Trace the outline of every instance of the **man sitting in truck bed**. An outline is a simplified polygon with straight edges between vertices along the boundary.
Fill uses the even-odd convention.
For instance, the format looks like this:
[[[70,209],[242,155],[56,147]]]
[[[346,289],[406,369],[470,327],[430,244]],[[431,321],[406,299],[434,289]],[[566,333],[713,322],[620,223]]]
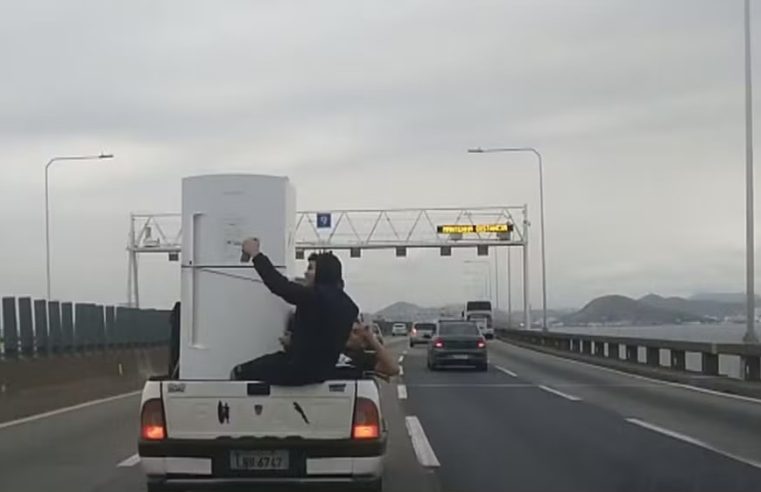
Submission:
[[[303,385],[325,381],[334,370],[339,356],[343,350],[359,311],[356,305],[343,289],[341,261],[330,252],[310,256],[305,285],[290,281],[276,269],[266,255],[261,253],[259,239],[250,238],[243,241],[242,252],[252,258],[254,268],[270,291],[296,307],[289,350],[268,354],[235,367],[231,373],[234,380],[257,380],[279,385]]]
[[[369,326],[358,321],[354,325],[343,353],[339,357],[339,365],[343,364],[352,365],[365,372],[371,372],[387,380],[391,377],[399,374],[399,366],[393,354],[381,344]]]
[[[393,354],[385,347],[379,341],[368,326],[356,320],[346,342],[344,350],[340,355],[337,363],[338,367],[349,366],[354,367],[363,372],[372,373],[386,380],[399,374],[399,366]],[[294,319],[290,318],[288,327],[279,339],[284,351],[290,350],[291,328]]]

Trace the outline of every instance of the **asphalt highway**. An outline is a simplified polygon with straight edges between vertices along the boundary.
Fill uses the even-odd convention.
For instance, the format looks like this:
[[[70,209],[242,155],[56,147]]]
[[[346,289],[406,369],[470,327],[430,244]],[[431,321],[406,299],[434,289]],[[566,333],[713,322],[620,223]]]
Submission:
[[[633,376],[492,341],[489,345],[490,369],[485,373],[462,368],[431,372],[425,367],[425,346],[409,348],[403,338],[387,339],[388,345],[402,361],[403,375],[390,383],[382,383],[384,415],[391,430],[384,479],[385,491],[668,491],[761,491],[761,401],[719,394]],[[129,394],[19,421],[0,423],[0,489],[4,492],[36,492],[44,489],[60,492],[133,492],[146,490],[136,451],[139,394]]]

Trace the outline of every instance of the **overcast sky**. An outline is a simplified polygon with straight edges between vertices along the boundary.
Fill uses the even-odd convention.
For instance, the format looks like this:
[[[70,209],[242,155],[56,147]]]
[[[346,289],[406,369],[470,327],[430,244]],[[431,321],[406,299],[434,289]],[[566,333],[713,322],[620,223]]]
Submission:
[[[156,1],[100,2],[0,1],[0,226],[0,294],[43,296],[45,291],[43,166],[51,156],[112,151],[114,161],[57,164],[51,171],[53,297],[111,303],[125,302],[129,213],[180,211],[180,178],[201,173],[249,172],[290,176],[296,186],[299,209],[512,205],[528,204],[532,222],[532,305],[540,306],[537,166],[529,154],[466,155],[469,146],[534,146],[544,153],[549,306],[573,308],[602,293],[638,295],[744,290],[744,150],[742,4],[741,0],[411,1]],[[483,284],[472,250],[443,260],[433,252],[416,252],[402,260],[385,251],[346,263],[349,290],[368,311],[399,299],[434,306],[480,295]],[[160,256],[141,259],[142,302],[165,307],[180,295],[178,265]],[[514,305],[519,305],[519,254],[515,251]],[[761,41],[761,6],[756,6],[752,21]],[[504,275],[500,287],[502,306],[508,301]]]

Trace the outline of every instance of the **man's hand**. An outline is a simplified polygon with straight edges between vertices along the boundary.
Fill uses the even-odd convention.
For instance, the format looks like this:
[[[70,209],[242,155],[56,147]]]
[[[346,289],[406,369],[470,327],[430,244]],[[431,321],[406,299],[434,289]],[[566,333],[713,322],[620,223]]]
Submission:
[[[286,330],[282,336],[278,339],[283,349],[287,351],[289,349],[291,341],[291,332],[287,330]]]
[[[363,342],[363,345],[367,347],[375,347],[377,344],[377,339],[372,331],[368,325],[359,323],[356,323],[354,328],[356,333],[359,335]]]
[[[256,257],[260,252],[260,242],[258,238],[249,238],[244,240],[242,244],[242,249],[243,253],[247,254],[252,259]]]

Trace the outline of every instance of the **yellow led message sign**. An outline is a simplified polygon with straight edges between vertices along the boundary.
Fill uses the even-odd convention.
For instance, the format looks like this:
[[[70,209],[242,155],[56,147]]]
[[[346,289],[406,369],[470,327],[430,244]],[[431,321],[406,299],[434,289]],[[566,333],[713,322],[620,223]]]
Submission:
[[[437,226],[437,233],[442,234],[457,234],[480,233],[504,233],[511,232],[513,228],[512,224],[455,224],[453,225],[441,225]]]

